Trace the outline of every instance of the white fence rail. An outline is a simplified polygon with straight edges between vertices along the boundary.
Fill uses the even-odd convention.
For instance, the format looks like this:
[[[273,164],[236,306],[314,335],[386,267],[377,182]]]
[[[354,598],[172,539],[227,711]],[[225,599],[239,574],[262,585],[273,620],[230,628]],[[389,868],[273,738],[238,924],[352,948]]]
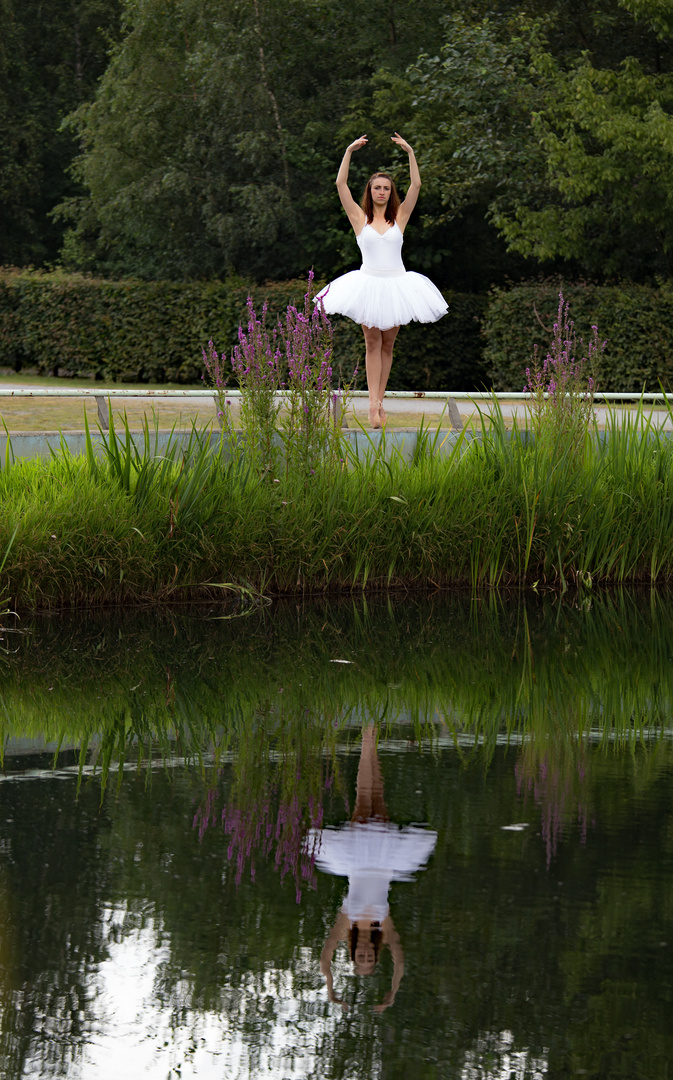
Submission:
[[[186,390],[176,389],[135,389],[113,388],[100,389],[47,387],[4,387],[0,385],[0,397],[62,397],[179,398],[216,398],[215,392],[211,388]],[[386,398],[410,399],[478,401],[496,399],[503,401],[530,400],[533,395],[525,392],[455,391],[386,391]],[[594,394],[594,400],[598,402],[623,401],[651,403],[673,401],[673,394],[663,393],[612,392]],[[348,392],[348,397],[367,398],[367,390],[357,390]],[[227,397],[234,399],[240,397],[240,390],[226,390]],[[277,396],[284,397],[291,391],[279,391]]]

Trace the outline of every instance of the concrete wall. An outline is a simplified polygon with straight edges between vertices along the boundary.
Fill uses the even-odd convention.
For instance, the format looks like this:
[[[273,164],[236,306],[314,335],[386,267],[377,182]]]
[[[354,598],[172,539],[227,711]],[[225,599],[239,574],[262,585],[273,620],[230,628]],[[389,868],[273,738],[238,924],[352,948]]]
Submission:
[[[71,432],[15,433],[10,435],[10,460],[50,458],[53,452],[59,453],[63,446],[74,456],[86,454],[86,432],[69,431]],[[398,452],[407,460],[411,460],[417,447],[418,433],[414,431],[390,431],[385,436],[386,456]],[[363,457],[374,449],[378,448],[384,435],[382,431],[343,430],[342,434],[354,452]],[[186,447],[190,437],[190,431],[159,432],[155,447],[153,432],[151,436],[153,449],[159,457],[165,452],[170,439]],[[432,436],[430,441],[438,453],[447,455],[461,436],[458,432],[448,430]],[[0,469],[4,468],[7,454],[7,435],[3,432],[0,436]],[[102,452],[101,435],[97,432],[91,435],[94,450],[99,456]],[[131,433],[138,450],[142,452],[144,444],[142,431]],[[210,442],[213,450],[219,446],[221,436],[217,433],[211,433]],[[465,442],[474,437],[466,434]]]

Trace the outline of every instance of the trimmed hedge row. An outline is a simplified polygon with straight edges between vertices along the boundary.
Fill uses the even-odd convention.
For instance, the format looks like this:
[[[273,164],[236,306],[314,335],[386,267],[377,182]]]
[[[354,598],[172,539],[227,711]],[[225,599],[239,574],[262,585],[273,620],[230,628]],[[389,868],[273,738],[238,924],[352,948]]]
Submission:
[[[114,381],[191,382],[199,380],[203,367],[200,350],[210,337],[231,339],[246,298],[246,289],[238,284],[113,281],[73,274],[4,270],[0,274],[0,364],[17,369],[35,367],[41,375],[63,373],[79,377],[98,377]]]
[[[570,304],[570,311],[578,336],[589,342],[594,324],[598,327],[599,339],[608,340],[599,374],[599,390],[607,392],[624,392],[657,391],[662,384],[668,390],[673,384],[673,282],[663,282],[658,287],[630,284],[615,286],[598,286],[584,283],[559,285],[558,281],[517,285],[510,290],[498,289],[492,292],[483,322],[484,358],[492,388],[499,391],[519,391],[523,389],[526,367],[537,342],[542,358],[546,355],[558,309],[560,288]]]
[[[236,339],[239,324],[246,321],[246,300],[251,294],[258,315],[267,301],[269,325],[274,325],[291,303],[301,305],[306,287],[305,281],[274,282],[252,287],[240,279],[188,283],[115,281],[58,272],[0,269],[0,366],[37,369],[41,374],[59,373],[124,382],[199,382],[203,368],[201,350],[211,337],[219,351],[229,353]],[[559,283],[546,281],[493,290],[490,296],[446,293],[451,314],[430,327],[413,324],[403,328],[396,345],[390,388],[417,390],[472,390],[490,386],[499,391],[521,391],[535,342],[545,356],[558,306]],[[600,337],[608,341],[598,384],[603,391],[636,391],[673,386],[673,282],[658,286],[569,284],[562,287],[580,336],[588,340],[593,323],[598,326]],[[344,318],[334,319],[335,360],[346,382],[359,367],[358,385],[364,384],[364,346],[360,327]]]
[[[239,324],[246,321],[246,300],[251,295],[258,315],[268,302],[267,324],[274,325],[290,304],[303,305],[306,281],[286,281],[251,287],[239,279],[225,281],[176,283],[168,282],[114,281],[58,272],[0,269],[0,365],[15,369],[36,368],[40,374],[62,374],[118,381],[196,383],[203,372],[201,348],[212,338],[218,351],[229,353],[236,340]],[[452,315],[429,327],[413,324],[403,330],[396,348],[391,389],[475,389],[487,382],[481,354],[480,328],[486,297],[447,293]],[[361,328],[347,319],[334,319],[335,361],[348,381],[356,365],[364,382],[364,349]]]

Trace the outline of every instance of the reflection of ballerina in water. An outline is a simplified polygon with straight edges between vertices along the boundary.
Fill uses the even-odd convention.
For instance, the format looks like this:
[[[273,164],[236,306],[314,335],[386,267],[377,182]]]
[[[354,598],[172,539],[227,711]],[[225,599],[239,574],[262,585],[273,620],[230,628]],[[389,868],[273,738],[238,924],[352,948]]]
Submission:
[[[404,972],[404,959],[399,937],[389,914],[388,893],[391,881],[412,881],[414,872],[423,868],[435,846],[436,832],[413,826],[401,828],[390,822],[384,800],[383,783],[377,753],[375,727],[370,724],[363,731],[361,752],[357,778],[357,793],[355,809],[351,821],[339,828],[327,828],[313,831],[310,842],[314,847],[316,865],[323,871],[348,878],[349,888],[336,922],[324,945],[321,956],[321,970],[325,976],[329,999],[347,1009],[347,1005],[335,995],[331,965],[338,941],[347,941],[355,973],[368,976],[374,972],[382,947],[388,944],[393,959],[394,969],[391,988],[375,1011],[381,1012],[393,1003]]]

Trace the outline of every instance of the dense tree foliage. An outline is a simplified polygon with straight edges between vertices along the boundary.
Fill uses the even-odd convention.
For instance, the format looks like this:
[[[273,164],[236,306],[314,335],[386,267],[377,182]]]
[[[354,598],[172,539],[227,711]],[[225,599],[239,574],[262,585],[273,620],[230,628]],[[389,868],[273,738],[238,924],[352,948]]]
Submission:
[[[95,102],[79,109],[74,121],[85,143],[76,171],[91,196],[69,207],[77,226],[69,238],[68,253],[80,266],[88,254],[113,269],[133,268],[149,275],[207,275],[237,269],[262,277],[303,273],[312,262],[319,270],[331,270],[353,257],[350,248],[343,252],[345,232],[332,185],[341,150],[371,114],[372,75],[380,68],[401,73],[439,29],[442,0],[333,4],[320,0],[291,0],[281,6],[271,0],[238,0],[223,7],[217,0],[127,0],[123,40],[114,51]],[[389,138],[395,123],[388,116],[387,141],[362,154],[352,171],[357,187],[372,169],[395,158]]]
[[[670,272],[673,246],[673,22],[670,6],[658,0],[625,0],[621,3],[590,3],[580,10],[574,2],[560,0],[533,14],[509,13],[468,19],[458,12],[445,20],[445,43],[437,55],[422,55],[396,93],[412,98],[415,109],[410,132],[419,142],[442,207],[439,220],[447,220],[479,201],[510,248],[541,263],[559,257],[585,272],[601,276],[614,273],[640,277]]]
[[[0,0],[0,263],[39,264],[57,259],[64,230],[49,217],[54,207],[77,189],[66,171],[78,147],[72,134],[59,130],[63,117],[94,93],[97,81],[106,66],[109,41],[117,33],[121,0]]]
[[[52,0],[0,0],[0,194],[3,203],[0,262],[43,264],[54,259],[65,233],[61,254],[66,266],[111,274],[182,279],[242,274],[260,280],[304,275],[312,264],[321,277],[352,267],[357,255],[332,185],[344,145],[366,130],[370,144],[353,159],[351,178],[357,192],[374,168],[392,168],[404,187],[407,159],[389,141],[396,128],[416,145],[424,182],[420,207],[407,238],[406,261],[447,287],[483,291],[492,283],[559,268],[596,277],[627,276],[643,281],[670,273],[673,243],[673,20],[669,0],[499,0],[348,0],[338,5],[322,0],[228,0],[71,0],[65,5]]]

